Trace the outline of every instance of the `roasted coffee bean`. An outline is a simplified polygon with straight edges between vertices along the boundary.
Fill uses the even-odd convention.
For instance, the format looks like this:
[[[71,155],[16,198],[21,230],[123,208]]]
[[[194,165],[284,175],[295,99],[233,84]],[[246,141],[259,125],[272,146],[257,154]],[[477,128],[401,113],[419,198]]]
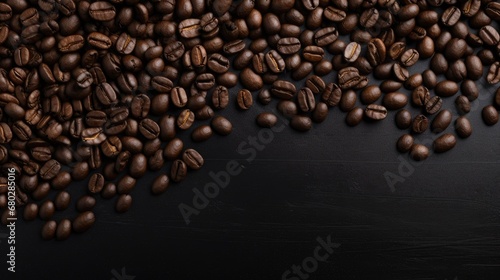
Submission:
[[[414,143],[414,137],[409,134],[403,134],[398,140],[396,145],[399,152],[404,153],[410,151]]]
[[[59,162],[53,159],[51,159],[41,166],[39,173],[40,173],[40,177],[45,180],[49,180],[55,177],[59,172],[61,168],[61,166]]]
[[[213,132],[210,126],[206,125],[202,125],[194,129],[191,135],[192,140],[196,142],[202,142],[208,140],[213,134]]]
[[[311,45],[310,46],[306,46],[303,50],[302,55],[306,60],[312,62],[316,62],[321,61],[324,57],[325,53],[323,49],[317,46]]]
[[[237,95],[237,103],[239,108],[243,110],[248,110],[253,104],[253,99],[252,95],[250,91],[245,89],[243,89],[239,91]]]
[[[427,159],[429,155],[429,149],[425,146],[421,144],[415,144],[411,147],[410,154],[411,158],[416,161],[421,161]]]
[[[43,220],[47,220],[51,218],[54,215],[55,211],[55,207],[53,202],[49,200],[46,200],[45,202],[41,204],[39,211],[39,217]]]
[[[478,35],[483,41],[486,45],[493,46],[497,45],[500,41],[500,36],[498,32],[493,26],[489,25],[488,25],[481,28]]]
[[[456,144],[456,139],[454,135],[450,133],[446,133],[434,140],[433,145],[434,150],[436,153],[440,153],[448,151],[453,148]]]
[[[227,135],[231,133],[233,128],[231,123],[229,120],[222,116],[217,116],[212,119],[211,124],[212,127],[215,132],[221,135]]]
[[[338,77],[339,85],[341,89],[347,89],[352,88],[357,86],[365,80],[366,82],[366,77],[363,78],[359,73],[359,70],[353,67],[348,67],[344,68],[338,72]]]
[[[150,98],[146,95],[144,94],[140,94],[133,97],[131,102],[129,111],[132,116],[138,119],[141,119],[146,118],[150,110],[151,104]]]
[[[55,221],[51,220],[52,221],[47,221],[42,228],[41,233],[41,235],[44,240],[48,240],[53,239],[56,235],[57,224]],[[6,211],[5,213],[7,213]]]
[[[304,112],[310,112],[314,110],[316,104],[314,95],[312,91],[308,88],[304,88],[300,89],[297,95],[297,101],[299,105],[299,108]]]
[[[490,105],[486,106],[482,109],[482,118],[486,125],[491,126],[497,123],[499,119],[499,115],[497,110],[494,106]]]
[[[132,197],[128,194],[121,194],[118,198],[118,199],[115,205],[115,210],[119,213],[123,213],[129,210],[131,206],[132,202]]]
[[[349,90],[343,93],[339,103],[339,107],[342,111],[347,112],[351,111],[354,107],[356,103],[357,99],[357,97],[356,93],[352,90]]]
[[[383,42],[383,41],[378,38],[376,38],[371,40],[368,44],[367,55],[367,59],[369,63],[373,66],[376,66],[384,62],[386,58],[386,48]]]
[[[435,133],[439,133],[445,130],[450,124],[452,120],[452,115],[451,111],[445,109],[439,112],[434,119],[431,124],[431,130]]]
[[[488,72],[486,77],[486,81],[490,84],[498,84],[496,83],[500,82],[500,62],[498,61],[497,61],[491,65]]]
[[[427,130],[429,123],[428,118],[423,115],[420,114],[415,117],[412,124],[412,131],[419,134],[424,132]]]
[[[295,96],[296,92],[296,88],[294,84],[290,82],[283,80],[278,80],[274,82],[272,86],[271,93],[278,98],[288,100],[292,99]]]
[[[244,68],[240,73],[240,81],[245,88],[251,91],[255,91],[261,89],[263,86],[263,81],[261,76],[257,75],[254,71],[249,68]]]
[[[103,1],[97,1],[99,2],[95,2],[90,5],[88,10],[91,18],[97,21],[102,21],[104,22],[109,21],[115,18],[116,14],[116,10],[114,6],[110,3]]]
[[[441,97],[449,97],[455,95],[458,91],[458,87],[457,83],[447,80],[445,80],[440,82],[436,85],[435,90],[436,95],[440,96]]]
[[[392,70],[392,72],[395,79],[401,82],[402,82],[406,81],[409,77],[409,71],[404,67],[397,63],[393,65]]]
[[[210,55],[209,59],[208,57],[207,65],[209,69],[216,73],[222,74],[228,71],[230,66],[229,61],[226,57],[225,57],[220,54],[217,53]]]
[[[472,133],[472,127],[470,122],[467,118],[462,116],[462,117],[457,118],[457,119],[455,122],[455,130],[458,136],[465,138],[469,137]]]
[[[386,80],[380,84],[380,90],[385,93],[388,93],[397,91],[402,87],[402,83],[392,80]]]
[[[335,41],[338,37],[338,32],[335,27],[325,27],[315,32],[314,37],[314,42],[317,46],[322,47],[326,46],[330,44]]]
[[[472,55],[466,57],[465,61],[465,65],[467,70],[467,77],[472,80],[477,80],[483,76],[483,64],[478,56]]]
[[[101,33],[97,32],[91,32],[87,37],[87,43],[96,48],[105,50],[110,48],[112,46],[112,42],[110,38],[107,36]]]
[[[91,193],[99,193],[103,189],[105,182],[104,176],[103,175],[99,173],[95,173],[90,177],[88,185],[88,188]]]
[[[450,61],[454,61],[464,56],[467,50],[467,44],[464,39],[452,38],[446,45],[444,52],[444,56]]]
[[[369,119],[376,120],[381,120],[386,118],[387,116],[387,109],[383,106],[375,104],[371,104],[367,106],[365,110],[365,114]]]
[[[77,200],[76,207],[77,211],[81,212],[88,211],[92,210],[94,207],[96,203],[96,199],[94,197],[87,195],[81,197]]]
[[[167,174],[162,174],[157,177],[156,177],[151,186],[151,192],[156,195],[160,194],[166,191],[170,184],[170,180]]]
[[[313,94],[317,94],[322,93],[325,89],[326,86],[324,81],[319,76],[313,75],[306,80],[305,84],[307,88],[311,90]]]
[[[419,52],[415,49],[407,49],[401,56],[400,61],[403,66],[408,67],[413,66],[419,59]]]
[[[345,120],[348,125],[351,126],[356,126],[362,121],[364,112],[362,108],[358,107],[356,107],[349,111],[349,112],[347,115]]]
[[[389,110],[393,110],[400,109],[407,105],[408,101],[408,99],[406,95],[402,93],[398,92],[392,92],[394,93],[389,93],[384,96],[383,99],[383,105]]]
[[[412,117],[411,112],[405,109],[403,109],[398,111],[395,117],[396,126],[400,129],[406,129],[410,127],[412,123]]]
[[[266,128],[270,128],[275,126],[278,120],[277,116],[272,113],[264,112],[266,113],[261,113],[257,116],[256,121],[259,126]]]
[[[438,112],[441,109],[443,101],[442,100],[439,96],[435,96],[431,98],[425,103],[425,110],[427,114],[434,114]]]
[[[92,110],[85,115],[85,124],[90,127],[102,127],[107,121],[107,116],[105,112],[103,111],[96,110]]]
[[[463,61],[461,60],[457,60],[451,64],[445,74],[446,78],[453,81],[458,82],[462,81],[463,79],[467,78],[467,69]]]
[[[79,50],[83,47],[85,43],[85,39],[80,35],[71,35],[66,37],[59,41],[58,46],[58,50],[63,53],[74,52]]]
[[[292,37],[288,37],[286,38],[282,38],[278,41],[277,45],[277,49],[279,53],[286,55],[288,55],[296,53],[300,50],[301,46],[301,45],[300,41],[296,38]]]
[[[453,6],[451,7],[450,7],[443,12],[441,20],[442,20],[442,23],[446,26],[452,26],[456,24],[459,20],[461,16],[461,10],[457,7]]]
[[[467,96],[461,95],[456,98],[455,103],[458,113],[461,115],[467,114],[471,109],[471,105],[469,99],[468,100]]]
[[[94,213],[90,211],[87,211],[80,214],[74,219],[72,223],[72,227],[75,232],[80,233],[87,231],[90,227],[92,227],[95,222],[95,217]]]
[[[170,178],[175,182],[179,182],[185,179],[185,178],[187,174],[187,166],[185,162],[181,160],[178,159],[173,162],[170,173]]]
[[[135,188],[137,181],[134,177],[128,175],[124,175],[118,182],[117,185],[117,189],[118,193],[123,194],[127,194],[129,193]],[[147,162],[146,159],[141,159],[141,163],[146,166]],[[137,171],[142,173],[144,171],[140,170],[144,167],[139,167],[137,166],[139,169],[135,171]],[[132,169],[132,165],[131,168],[129,169]],[[141,173],[137,174],[140,175],[140,174]]]
[[[360,95],[360,99],[362,103],[367,104],[371,104],[375,102],[381,97],[382,93],[382,92],[379,87],[375,85],[371,85],[363,89]]]
[[[229,103],[229,93],[226,87],[222,86],[219,86],[215,88],[215,89],[212,96],[212,103],[216,110],[217,109],[222,109],[226,108]]]
[[[192,149],[188,149],[182,154],[182,159],[188,167],[194,170],[198,170],[202,167],[204,163],[204,159],[203,158],[196,150]]]
[[[358,59],[359,56],[361,52],[361,45],[355,42],[350,42],[346,47],[344,51],[344,59],[349,62],[353,62]]]
[[[194,113],[190,110],[188,109],[184,109],[179,115],[176,122],[178,127],[182,130],[185,130],[190,128],[194,122],[195,118],[195,117]]]
[[[139,124],[139,131],[145,138],[150,140],[155,138],[159,136],[160,130],[160,128],[156,122],[150,119],[147,118],[142,120]]]
[[[290,126],[294,129],[300,132],[304,132],[310,130],[312,127],[312,121],[308,116],[300,115],[297,115],[293,116],[290,122]]]

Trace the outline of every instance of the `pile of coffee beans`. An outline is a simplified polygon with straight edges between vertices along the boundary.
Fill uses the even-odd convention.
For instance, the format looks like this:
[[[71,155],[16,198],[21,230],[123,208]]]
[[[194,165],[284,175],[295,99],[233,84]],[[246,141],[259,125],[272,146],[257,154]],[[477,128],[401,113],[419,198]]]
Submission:
[[[199,170],[205,162],[201,154],[184,144],[181,134],[186,130],[194,142],[207,141],[213,134],[228,135],[233,131],[233,123],[218,113],[229,106],[235,106],[242,111],[251,111],[256,99],[262,106],[275,102],[278,113],[289,119],[290,126],[297,131],[308,131],[317,123],[324,122],[332,108],[337,106],[346,113],[345,120],[348,126],[383,121],[394,110],[396,128],[408,131],[397,140],[397,150],[409,154],[415,160],[425,160],[430,154],[429,147],[415,142],[414,137],[429,130],[436,134],[433,147],[435,153],[447,152],[457,144],[456,136],[467,139],[473,130],[467,117],[472,102],[479,97],[478,80],[492,86],[500,82],[500,36],[497,30],[500,17],[500,3],[489,0],[125,0],[5,0],[0,3],[0,161],[2,175],[13,169],[17,175],[15,202],[26,221],[38,218],[45,221],[41,234],[44,239],[67,239],[72,232],[84,232],[95,223],[94,210],[98,196],[107,199],[116,198],[115,208],[120,214],[132,206],[132,191],[147,171],[160,171],[165,165],[171,169],[167,174],[158,174],[149,190],[156,195],[165,192],[171,183],[183,181],[190,170]],[[77,216],[55,220],[55,214],[71,207],[72,199],[67,189],[74,181],[87,181],[87,193],[75,201]],[[482,116],[486,125],[494,125],[499,121],[500,88],[493,99],[493,104],[482,109]],[[276,125],[279,117],[270,109],[256,116],[256,124],[267,129]],[[0,176],[0,208],[5,209],[9,200],[7,178]],[[456,108],[442,108],[445,98],[455,98]],[[429,66],[422,72],[411,69],[419,62]],[[455,133],[444,132],[454,122]],[[3,211],[2,222],[6,223],[8,211]],[[409,105],[420,112],[412,116]]]

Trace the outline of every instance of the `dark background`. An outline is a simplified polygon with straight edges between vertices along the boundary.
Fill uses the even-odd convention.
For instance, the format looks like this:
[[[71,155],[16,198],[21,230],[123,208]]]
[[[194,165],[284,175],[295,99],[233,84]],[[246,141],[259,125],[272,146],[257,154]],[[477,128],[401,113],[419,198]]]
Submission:
[[[234,132],[226,137],[215,136],[203,143],[191,143],[188,131],[181,134],[187,146],[198,150],[205,158],[205,165],[200,171],[190,172],[184,183],[171,185],[167,192],[157,197],[151,196],[149,187],[154,175],[140,181],[132,193],[134,201],[130,211],[119,215],[113,210],[116,199],[106,200],[99,198],[95,211],[98,222],[85,234],[74,234],[66,241],[43,241],[40,236],[41,221],[17,223],[16,277],[6,271],[7,239],[0,239],[0,279],[97,279],[133,279],[120,277],[122,269],[135,279],[281,279],[284,272],[313,254],[318,237],[342,244],[325,262],[320,262],[316,271],[310,274],[308,279],[496,279],[500,276],[500,125],[486,127],[481,119],[481,107],[491,104],[496,87],[483,87],[483,79],[478,84],[482,90],[468,116],[473,126],[473,135],[466,140],[459,139],[456,147],[448,153],[433,155],[420,165],[413,161],[406,154],[400,155],[395,148],[396,139],[404,133],[395,127],[393,111],[385,121],[374,123],[364,122],[352,129],[344,123],[345,114],[337,108],[331,110],[327,120],[307,133],[298,133],[289,128],[274,134],[274,138],[249,164],[248,157],[237,152],[238,146],[260,132],[254,120],[258,113],[275,109],[275,102],[267,106],[256,104],[247,112],[240,112],[232,107],[220,112],[234,123]],[[229,160],[237,160],[243,167],[241,174],[231,178],[230,184],[197,215],[191,216],[191,223],[187,226],[177,208],[181,202],[192,206],[193,188],[201,189],[212,180],[208,173],[224,170]],[[68,187],[74,202],[84,191],[85,182]],[[436,135],[428,131],[415,139],[429,146]],[[396,174],[400,180],[391,188],[384,174]],[[56,220],[77,215],[72,209],[54,216]],[[444,107],[456,112],[453,97],[446,100]],[[411,67],[410,73],[422,72],[427,64],[423,62],[420,67]],[[408,105],[414,115],[419,111]],[[371,77],[370,84],[380,83]],[[454,132],[452,124],[446,132]],[[332,74],[324,80],[332,81]],[[232,102],[237,91],[233,89]],[[0,233],[7,232],[3,226]]]

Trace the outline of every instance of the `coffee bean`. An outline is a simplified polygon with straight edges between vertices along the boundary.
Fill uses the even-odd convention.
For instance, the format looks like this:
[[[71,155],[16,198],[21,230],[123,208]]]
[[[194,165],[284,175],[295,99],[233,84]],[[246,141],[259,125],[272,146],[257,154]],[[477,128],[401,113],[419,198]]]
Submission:
[[[365,110],[365,114],[369,119],[376,120],[381,120],[386,118],[387,116],[387,109],[384,107],[380,105],[375,104],[371,104],[367,106]]]
[[[342,111],[347,112],[351,111],[355,106],[357,100],[357,96],[355,92],[353,90],[349,90],[343,93],[339,103],[339,107]]]
[[[310,130],[312,127],[312,122],[310,118],[306,116],[300,115],[296,115],[294,116],[293,116],[290,122],[290,126],[294,129],[300,132],[304,132]]]
[[[46,200],[45,202],[41,204],[39,211],[39,217],[43,220],[47,220],[51,218],[54,215],[55,211],[55,207],[53,202],[49,200]]]
[[[396,145],[399,152],[404,153],[410,151],[414,143],[414,137],[409,134],[403,134],[398,140]]]
[[[466,51],[467,51],[467,43],[462,39],[454,38],[450,40],[449,40],[445,47],[444,54],[447,59],[451,61],[454,61],[464,56]]]
[[[314,37],[314,42],[317,46],[322,47],[323,47],[330,44],[335,41],[338,37],[338,32],[335,27],[325,27],[315,32]]]
[[[347,14],[346,13],[344,10],[336,8],[332,6],[328,6],[324,9],[323,14],[323,16],[327,19],[334,22],[340,22],[345,19]]]
[[[98,173],[94,173],[89,179],[88,188],[91,193],[99,193],[103,189],[105,182],[104,177],[102,174]]]
[[[349,62],[353,62],[358,59],[359,56],[361,52],[361,45],[355,42],[350,42],[346,47],[344,51],[344,59]]]
[[[206,125],[202,125],[194,129],[191,135],[192,140],[196,142],[202,142],[208,140],[213,134],[213,132],[210,126]]]
[[[35,203],[30,203],[24,206],[23,219],[26,221],[31,221],[33,220],[37,217],[38,213],[38,205]]]
[[[462,117],[457,118],[457,119],[455,122],[455,130],[457,133],[457,135],[463,138],[465,138],[469,137],[472,133],[472,127],[470,122],[467,118],[462,116]]]
[[[263,86],[263,81],[261,76],[257,75],[254,71],[249,68],[244,68],[240,73],[240,81],[245,88],[251,91],[255,91],[261,89]]]
[[[115,210],[119,213],[123,213],[129,210],[131,206],[132,202],[132,197],[128,194],[121,194],[118,198],[118,199],[115,205]]]
[[[77,201],[76,206],[77,211],[82,212],[89,211],[93,209],[96,203],[96,199],[93,197],[88,195],[84,195]]]
[[[185,162],[188,167],[194,170],[198,170],[202,167],[204,163],[204,159],[203,158],[196,150],[192,149],[187,149],[183,154],[181,159]]]
[[[385,93],[388,93],[397,91],[402,87],[402,83],[392,80],[386,80],[380,84],[380,90]]]
[[[440,96],[441,97],[449,97],[455,95],[458,91],[458,87],[457,83],[447,80],[445,80],[440,82],[436,85],[435,90],[436,95]]]
[[[435,133],[439,133],[443,131],[448,127],[452,120],[452,116],[451,111],[445,109],[439,112],[434,119],[431,124],[431,130]]]
[[[292,37],[288,37],[286,38],[282,38],[278,41],[277,45],[277,49],[281,54],[288,55],[296,53],[300,50],[301,46],[301,45],[300,41],[296,38]]]
[[[486,6],[486,7],[485,11],[487,15],[493,19],[498,20],[500,19],[500,4],[496,2],[489,2]]]
[[[425,110],[427,114],[434,114],[438,112],[441,109],[443,100],[439,96],[435,96],[431,98],[425,103]]]
[[[421,161],[427,159],[429,155],[429,149],[425,146],[421,144],[415,144],[411,147],[410,154],[411,158],[416,161]]]
[[[411,112],[405,109],[402,109],[398,111],[395,117],[396,124],[399,129],[406,129],[410,127],[412,123],[412,117]]]
[[[51,220],[52,221],[47,221],[42,228],[41,233],[42,238],[45,240],[49,240],[54,238],[56,234],[57,224],[55,221]],[[5,213],[7,213],[6,211]]]
[[[375,85],[371,85],[363,89],[360,95],[361,102],[365,104],[371,104],[375,102],[381,97],[382,93],[382,92],[379,87]]]
[[[474,55],[466,56],[465,63],[467,71],[467,77],[472,80],[477,80],[483,76],[483,65],[479,57]]]
[[[359,75],[359,70],[353,67],[347,67],[345,68],[344,68],[338,72],[338,77],[339,85],[341,89],[347,89],[359,86],[359,85],[367,83],[367,78]]]
[[[151,192],[156,195],[160,194],[166,191],[170,184],[170,180],[167,174],[161,174],[156,177],[151,186]]]
[[[471,109],[471,105],[469,100],[466,96],[462,95],[461,95],[456,98],[455,103],[458,113],[462,115],[467,114]]]
[[[454,7],[450,7],[443,12],[441,20],[445,26],[452,26],[456,24],[459,20],[461,16],[461,11],[458,7],[452,6]]]
[[[139,124],[139,131],[145,138],[150,140],[155,138],[159,136],[160,130],[160,129],[157,123],[150,119],[147,118],[142,120]]]
[[[478,35],[482,39],[485,44],[492,46],[497,45],[500,41],[500,36],[498,32],[493,26],[489,25],[488,25],[481,28]]]
[[[87,211],[80,214],[74,219],[72,223],[72,227],[75,232],[80,233],[87,231],[90,227],[92,227],[95,222],[95,217],[94,213],[90,211]]]
[[[392,72],[395,79],[401,82],[402,82],[406,81],[409,77],[409,71],[404,67],[397,63],[393,65]]]
[[[494,106],[490,105],[486,106],[482,109],[482,118],[486,125],[491,126],[497,123],[499,119],[499,115],[498,112]]]
[[[245,89],[243,89],[239,91],[237,95],[237,103],[239,108],[243,110],[248,110],[253,104],[253,99],[252,95],[250,91]]]
[[[427,130],[429,122],[427,118],[423,115],[420,114],[415,117],[412,124],[412,131],[419,134],[424,132]]]
[[[453,148],[456,144],[456,139],[454,135],[449,133],[446,133],[435,139],[433,143],[434,151],[437,153],[442,153],[448,151]]]
[[[296,93],[296,88],[294,84],[290,82],[283,80],[278,80],[274,82],[272,86],[271,93],[278,98],[288,100],[292,99]]]
[[[409,67],[414,65],[419,59],[419,52],[415,49],[408,49],[402,54],[400,60],[403,66],[404,65],[405,67]]]
[[[488,72],[486,77],[486,81],[490,84],[495,84],[499,82],[500,82],[500,62],[498,61],[497,61],[491,65]]]
[[[61,168],[61,166],[59,162],[53,159],[48,161],[43,165],[42,165],[39,172],[40,172],[40,177],[45,180],[49,180],[54,178],[60,170]]]
[[[187,174],[187,166],[185,162],[181,160],[175,160],[172,165],[171,170],[171,174],[170,178],[175,182],[179,182],[185,179],[185,178]]]
[[[356,107],[349,111],[349,112],[347,115],[345,120],[348,125],[351,126],[356,126],[362,121],[364,112],[362,108],[358,107]]]
[[[91,18],[97,21],[101,21],[105,22],[114,19],[116,15],[116,11],[115,7],[111,4],[107,2],[103,1],[93,2],[89,7],[89,14]]]
[[[297,101],[299,105],[299,108],[304,112],[309,112],[313,111],[316,105],[315,98],[313,92],[308,88],[302,88],[298,93],[297,97]]]
[[[383,42],[383,41],[378,38],[376,38],[371,40],[368,44],[367,57],[368,62],[373,66],[376,66],[384,62],[386,58],[386,48]]]
[[[402,93],[398,92],[392,92],[394,93],[389,93],[385,95],[382,102],[385,107],[389,110],[395,110],[400,109],[407,105],[408,101],[408,99],[406,95]]]
[[[117,189],[118,193],[123,194],[127,194],[129,193],[135,188],[137,181],[134,177],[128,175],[124,175],[118,182],[117,185]],[[138,173],[146,172],[139,169],[143,168],[141,165],[140,167],[136,165],[133,168],[131,164],[130,170],[133,169],[135,173],[137,171],[138,174],[135,175],[141,175]],[[138,161],[138,164],[146,165],[146,159],[140,159],[139,157],[136,159],[140,160],[140,164]]]
[[[176,122],[178,127],[182,130],[185,130],[190,128],[194,122],[195,118],[194,114],[191,110],[187,109],[184,109],[179,115]]]

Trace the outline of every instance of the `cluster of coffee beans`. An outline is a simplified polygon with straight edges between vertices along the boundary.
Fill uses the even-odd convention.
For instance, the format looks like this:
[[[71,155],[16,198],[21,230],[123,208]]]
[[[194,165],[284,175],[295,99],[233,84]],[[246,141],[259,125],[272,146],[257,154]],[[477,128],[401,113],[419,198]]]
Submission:
[[[396,142],[398,150],[409,153],[414,160],[423,160],[429,156],[429,147],[414,143],[414,135],[427,131],[429,125],[434,133],[441,133],[453,122],[453,115],[449,109],[442,109],[443,99],[460,93],[455,102],[459,114],[466,116],[479,93],[475,82],[483,77],[483,66],[490,66],[485,80],[492,85],[500,81],[500,36],[496,29],[500,16],[500,3],[489,0],[174,0],[106,0],[4,0],[0,5],[0,158],[2,172],[14,168],[18,177],[15,196],[16,206],[23,207],[24,220],[42,219],[46,222],[41,232],[44,239],[66,239],[73,232],[84,232],[95,223],[94,209],[97,194],[106,200],[117,196],[115,207],[117,212],[126,212],[132,204],[131,192],[147,171],[158,171],[168,164],[171,172],[157,176],[151,187],[152,194],[164,193],[171,182],[181,182],[189,171],[203,167],[204,159],[195,149],[185,148],[179,133],[188,130],[194,142],[206,141],[215,133],[228,136],[233,128],[229,119],[214,114],[233,103],[242,110],[250,110],[255,98],[264,106],[277,99],[277,112],[290,119],[290,126],[299,131],[310,131],[313,122],[320,123],[326,119],[330,108],[337,106],[346,114],[346,123],[353,127],[363,120],[378,121],[385,119],[391,110],[397,110],[396,126],[411,131]],[[55,221],[54,214],[71,206],[71,195],[65,190],[72,182],[87,180],[87,194],[76,200],[77,217]],[[498,122],[499,89],[492,105],[483,108],[482,115],[488,126]],[[455,134],[445,133],[434,140],[434,151],[445,152],[456,144]],[[465,116],[455,119],[456,134],[461,137],[471,136],[471,124]],[[270,128],[279,120],[273,112],[258,114],[256,121],[259,126]],[[7,178],[0,176],[0,208],[5,209],[8,201]],[[421,73],[410,73],[411,67],[421,60],[430,58],[429,69]],[[422,112],[414,117],[406,107],[409,101]],[[243,87],[236,94],[230,91],[239,84]],[[3,211],[2,222],[6,222],[9,211]],[[57,193],[53,199],[46,198],[52,190]],[[357,106],[358,95],[365,108]],[[369,81],[370,75],[381,81]]]

